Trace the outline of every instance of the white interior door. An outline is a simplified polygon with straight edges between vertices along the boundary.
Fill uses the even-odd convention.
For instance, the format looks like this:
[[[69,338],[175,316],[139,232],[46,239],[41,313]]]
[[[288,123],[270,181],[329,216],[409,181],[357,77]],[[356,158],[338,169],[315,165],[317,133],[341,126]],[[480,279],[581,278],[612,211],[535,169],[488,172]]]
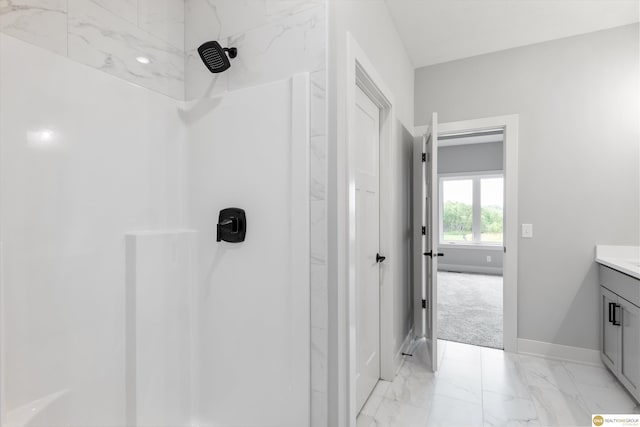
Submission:
[[[414,203],[414,259],[415,263],[414,276],[414,329],[417,339],[426,337],[426,352],[415,351],[413,355],[425,358],[424,362],[435,372],[438,368],[437,351],[437,277],[438,251],[439,236],[437,164],[437,113],[433,113],[431,123],[421,142],[417,144],[416,157],[414,164]]]
[[[357,411],[359,412],[375,386],[380,376],[379,304],[380,292],[380,278],[378,257],[379,245],[379,154],[380,132],[380,108],[358,87],[356,93],[356,118],[355,122],[356,148],[356,175],[355,179],[356,195],[356,328],[356,395]]]

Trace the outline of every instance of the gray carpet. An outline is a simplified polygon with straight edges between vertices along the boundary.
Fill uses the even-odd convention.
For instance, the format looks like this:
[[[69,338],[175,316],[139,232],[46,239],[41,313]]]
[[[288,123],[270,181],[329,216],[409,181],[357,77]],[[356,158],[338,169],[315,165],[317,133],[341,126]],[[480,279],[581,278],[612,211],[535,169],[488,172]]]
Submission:
[[[458,342],[501,349],[503,348],[503,315],[502,276],[446,272],[438,272],[438,338]]]

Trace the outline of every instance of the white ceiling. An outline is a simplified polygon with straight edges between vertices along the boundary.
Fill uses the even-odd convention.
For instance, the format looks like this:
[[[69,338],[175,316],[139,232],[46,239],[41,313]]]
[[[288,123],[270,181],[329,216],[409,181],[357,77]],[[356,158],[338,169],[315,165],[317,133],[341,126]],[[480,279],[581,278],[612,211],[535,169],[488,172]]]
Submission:
[[[571,36],[629,24],[639,21],[639,0],[385,0],[387,6],[414,66],[419,67],[477,55]]]

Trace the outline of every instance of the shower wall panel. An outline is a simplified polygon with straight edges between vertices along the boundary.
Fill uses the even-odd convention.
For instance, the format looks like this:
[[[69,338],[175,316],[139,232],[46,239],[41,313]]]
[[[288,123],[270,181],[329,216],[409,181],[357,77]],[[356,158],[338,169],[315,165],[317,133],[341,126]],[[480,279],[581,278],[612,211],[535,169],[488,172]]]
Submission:
[[[190,118],[189,139],[189,199],[190,225],[199,232],[198,308],[199,402],[199,426],[229,426],[234,425],[300,427],[309,426],[310,379],[309,136],[309,90],[308,73],[289,79],[228,93],[218,98],[204,99],[184,114]],[[229,207],[243,208],[247,216],[246,242],[238,243],[216,242],[216,222],[219,211]]]
[[[314,427],[327,427],[327,327],[328,305],[327,282],[327,229],[326,194],[327,172],[326,156],[327,114],[326,84],[327,54],[327,0],[271,0],[249,1],[227,0],[185,0],[186,99],[192,102],[235,90],[286,78],[297,72],[309,72],[311,77],[310,121],[310,174],[309,189],[311,236],[310,258],[311,262],[311,422]],[[224,73],[213,75],[205,69],[196,51],[198,45],[207,40],[218,40],[224,45],[238,47],[238,57],[231,60],[232,67]],[[241,129],[246,122],[241,114],[232,121]]]
[[[126,237],[126,382],[127,426],[146,427],[186,427],[191,425],[194,412],[194,391],[197,377],[194,362],[196,302],[194,298],[195,289],[196,235],[194,231],[165,231],[129,233]]]
[[[184,0],[0,0],[0,31],[17,38],[131,82],[180,100],[184,99]]]
[[[3,426],[126,426],[125,409],[126,328],[125,233],[138,230],[173,230],[185,227],[185,131],[174,100],[0,33],[0,234],[3,247],[3,300],[0,309],[3,318],[2,417]]]

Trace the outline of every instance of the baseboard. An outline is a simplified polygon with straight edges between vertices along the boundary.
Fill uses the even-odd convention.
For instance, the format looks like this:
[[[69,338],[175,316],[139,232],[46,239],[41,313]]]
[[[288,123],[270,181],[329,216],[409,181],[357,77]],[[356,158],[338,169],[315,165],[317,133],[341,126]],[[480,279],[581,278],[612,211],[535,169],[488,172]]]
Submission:
[[[518,353],[555,359],[564,361],[575,362],[584,364],[601,366],[603,365],[600,358],[600,351],[591,349],[563,345],[545,342],[518,338]]]
[[[403,358],[402,353],[408,353],[409,348],[414,338],[414,331],[412,327],[408,333],[398,351],[394,357],[394,365],[396,368],[396,375],[399,370],[401,366],[401,363]]]
[[[439,263],[438,268],[439,271],[459,272],[464,273],[476,273],[480,274],[501,275],[503,274],[503,269],[499,267],[493,267],[475,266],[469,265],[447,264]]]

